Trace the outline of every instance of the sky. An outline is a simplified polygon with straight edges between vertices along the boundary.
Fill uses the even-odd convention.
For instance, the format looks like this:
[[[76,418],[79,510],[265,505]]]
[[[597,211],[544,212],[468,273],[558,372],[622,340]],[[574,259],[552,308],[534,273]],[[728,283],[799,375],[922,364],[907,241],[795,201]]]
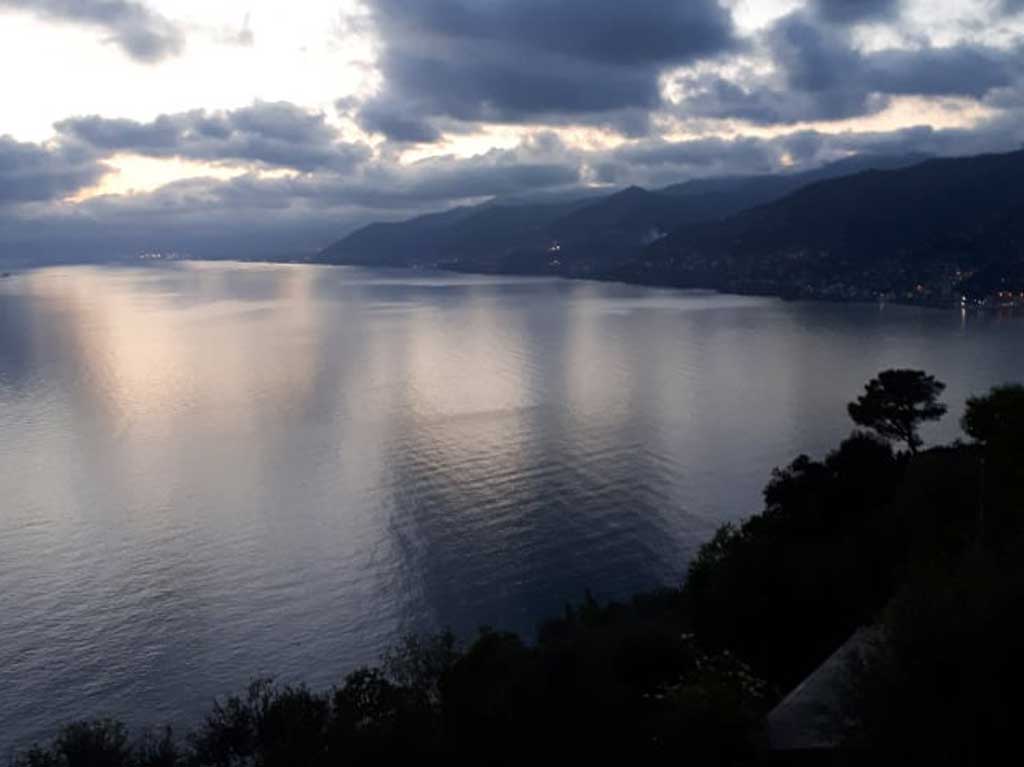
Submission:
[[[304,257],[360,225],[499,198],[526,198],[632,185],[656,187],[698,177],[804,169],[860,152],[959,155],[1016,149],[1024,142],[1024,0],[414,0],[217,0],[0,0],[0,258],[121,257],[162,250],[204,257]]]

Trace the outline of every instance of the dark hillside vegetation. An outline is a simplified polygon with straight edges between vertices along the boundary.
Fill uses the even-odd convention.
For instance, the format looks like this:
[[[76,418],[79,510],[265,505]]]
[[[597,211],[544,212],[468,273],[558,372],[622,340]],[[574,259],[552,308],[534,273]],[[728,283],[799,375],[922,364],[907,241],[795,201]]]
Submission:
[[[496,201],[396,223],[369,225],[327,248],[316,259],[322,263],[441,268],[471,272],[556,275],[759,294],[839,300],[889,299],[932,305],[1024,305],[1024,188],[1018,183],[1024,172],[1024,150],[1010,153],[943,159],[874,156],[854,157],[802,173],[698,179],[652,191],[633,187],[609,195],[557,201]]]
[[[980,299],[996,289],[1024,291],[1024,283],[1017,283],[1024,253],[1024,190],[1018,182],[1024,172],[1024,150],[1008,154],[931,160],[903,169],[873,170],[809,185],[782,199],[718,221],[679,228],[620,271],[623,278],[647,282],[704,283],[726,290],[781,292],[789,288],[812,296],[861,297],[891,293],[904,297],[916,293],[949,299],[965,293]]]
[[[475,272],[549,274],[582,277],[605,277],[640,256],[646,247],[682,226],[724,218],[753,206],[775,201],[794,191],[822,179],[845,175],[867,168],[903,167],[923,159],[915,155],[896,157],[868,155],[850,158],[806,172],[699,179],[653,191],[632,187],[610,194],[552,201],[502,200],[419,217],[403,222],[370,224],[328,247],[316,259],[323,263],[371,266],[430,267]]]

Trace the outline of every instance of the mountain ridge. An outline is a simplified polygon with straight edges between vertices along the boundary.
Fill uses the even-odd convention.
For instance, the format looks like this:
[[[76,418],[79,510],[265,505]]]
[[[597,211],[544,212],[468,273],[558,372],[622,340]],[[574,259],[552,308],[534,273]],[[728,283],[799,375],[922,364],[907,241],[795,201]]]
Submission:
[[[1023,287],[1015,276],[1024,257],[1024,192],[1017,181],[1024,172],[1024,150],[959,158],[935,158],[902,169],[872,170],[813,183],[776,201],[743,211],[721,220],[682,227],[618,270],[617,277],[630,281],[711,287],[721,290],[828,298],[864,299],[881,296],[950,304],[965,296],[977,301],[995,292],[1019,292]]]
[[[569,276],[591,276],[617,268],[635,256],[652,241],[683,225],[728,215],[758,203],[773,200],[814,179],[851,171],[852,167],[900,165],[915,161],[919,156],[864,156],[852,157],[802,173],[702,178],[654,190],[633,186],[600,195],[551,202],[526,200],[494,200],[478,205],[421,215],[401,222],[373,223],[359,229],[320,252],[315,260],[325,263],[389,266],[433,266],[473,270],[565,274]],[[473,236],[487,233],[474,244]]]
[[[601,196],[555,202],[497,201],[420,216],[403,222],[370,224],[320,252],[318,262],[370,266],[430,267],[472,272],[556,275],[784,296],[860,300],[888,296],[898,299],[950,303],[966,293],[978,299],[1002,286],[1015,289],[1023,239],[1024,194],[1014,191],[1024,165],[1023,151],[958,158],[930,158],[920,155],[859,155],[803,172],[696,179],[655,189],[631,186]]]

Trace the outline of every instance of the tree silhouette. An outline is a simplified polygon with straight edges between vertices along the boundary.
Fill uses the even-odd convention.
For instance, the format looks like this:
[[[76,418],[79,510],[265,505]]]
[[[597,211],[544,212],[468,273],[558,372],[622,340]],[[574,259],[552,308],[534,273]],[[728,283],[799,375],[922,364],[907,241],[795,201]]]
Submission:
[[[982,475],[982,486],[978,502],[978,520],[979,538],[1014,540],[1024,531],[1020,500],[1024,495],[1024,387],[1020,383],[993,387],[987,395],[968,399],[961,423],[964,430],[981,448],[978,454]]]
[[[866,384],[864,393],[854,402],[848,404],[848,413],[855,423],[872,430],[885,439],[904,442],[911,453],[916,453],[922,442],[917,432],[921,423],[940,419],[948,410],[938,399],[946,385],[922,371],[902,369],[885,370]]]
[[[992,447],[1024,444],[1024,386],[1016,384],[995,387],[985,396],[968,398],[961,424],[965,432],[979,443]]]

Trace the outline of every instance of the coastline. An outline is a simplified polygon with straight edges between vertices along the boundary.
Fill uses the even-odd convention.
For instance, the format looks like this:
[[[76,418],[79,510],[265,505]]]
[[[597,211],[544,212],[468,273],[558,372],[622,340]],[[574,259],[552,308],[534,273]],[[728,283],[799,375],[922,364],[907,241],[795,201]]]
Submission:
[[[902,296],[848,296],[825,293],[806,294],[799,289],[760,289],[731,285],[725,288],[700,281],[689,283],[635,279],[627,279],[618,274],[598,275],[574,275],[552,272],[548,273],[493,271],[459,268],[451,263],[426,266],[401,266],[319,261],[310,257],[252,258],[142,258],[123,257],[98,260],[79,261],[60,259],[38,264],[25,264],[16,271],[9,268],[3,279],[12,279],[26,272],[39,269],[74,266],[137,266],[173,263],[189,263],[285,264],[330,267],[354,267],[392,272],[423,271],[456,274],[518,278],[552,278],[570,281],[605,283],[678,291],[704,291],[721,295],[770,298],[789,303],[819,303],[876,305],[880,306],[891,305],[975,314],[1003,314],[1014,317],[1024,314],[1024,301],[996,304],[976,300],[965,303],[953,298],[942,299],[932,298],[913,299]]]
[[[571,275],[553,272],[549,273],[488,271],[457,268],[451,265],[411,266],[405,267],[290,259],[270,262],[275,263],[299,263],[321,266],[343,266],[394,271],[409,271],[426,270],[456,274],[514,277],[552,278],[573,281],[607,283],[679,291],[704,291],[722,295],[769,298],[791,303],[797,302],[872,305],[893,305],[947,311],[966,311],[970,313],[988,313],[1008,311],[1015,315],[1024,309],[1024,305],[1004,306],[991,306],[975,302],[964,306],[960,301],[954,300],[925,299],[917,300],[893,296],[871,298],[864,296],[849,297],[826,294],[807,295],[797,292],[785,290],[760,290],[737,287],[722,288],[703,283],[683,284],[676,283],[625,279],[618,275]]]

